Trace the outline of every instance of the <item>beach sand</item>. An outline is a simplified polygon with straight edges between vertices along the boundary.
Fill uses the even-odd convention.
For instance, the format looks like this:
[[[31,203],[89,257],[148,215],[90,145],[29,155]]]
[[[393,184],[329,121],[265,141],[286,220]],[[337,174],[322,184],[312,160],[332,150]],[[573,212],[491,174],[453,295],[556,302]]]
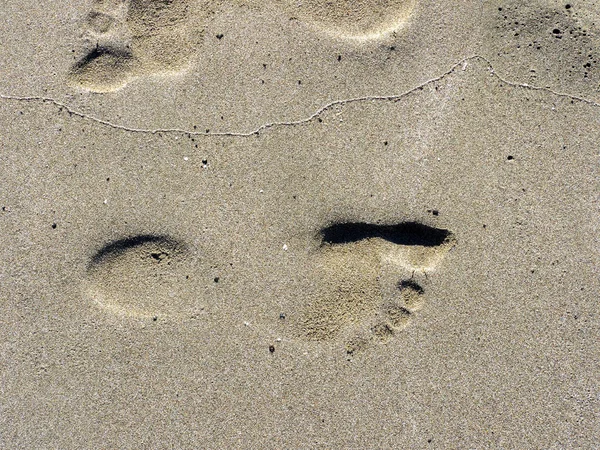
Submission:
[[[410,0],[314,1],[106,0],[39,3],[28,0],[2,6],[0,62],[1,223],[0,270],[0,448],[595,448],[600,440],[599,262],[600,9],[591,2],[542,1],[462,2]]]

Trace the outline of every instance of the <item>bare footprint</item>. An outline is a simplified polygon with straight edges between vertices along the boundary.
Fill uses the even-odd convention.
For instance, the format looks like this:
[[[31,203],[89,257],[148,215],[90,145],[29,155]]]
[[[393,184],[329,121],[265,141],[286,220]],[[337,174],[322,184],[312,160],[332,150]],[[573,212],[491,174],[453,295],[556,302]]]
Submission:
[[[204,28],[208,18],[220,7],[222,0],[94,0],[92,10],[87,16],[83,25],[86,47],[83,57],[71,68],[68,78],[70,84],[89,91],[101,93],[116,91],[138,77],[160,74],[172,74],[182,72],[188,67],[201,46]],[[397,29],[408,20],[416,0],[309,0],[302,2],[287,0],[272,0],[290,13],[328,33],[345,38],[375,39]]]
[[[354,353],[367,347],[372,341],[383,343],[387,342],[397,333],[405,329],[409,324],[413,318],[416,312],[423,308],[425,301],[423,288],[418,284],[412,280],[403,280],[396,284],[398,295],[385,299],[376,314],[360,328],[352,331],[355,334],[346,342],[346,351],[349,353]]]
[[[109,46],[103,47],[98,46],[85,55],[86,56],[73,66],[70,74],[71,82],[82,88],[96,92],[110,92],[118,89],[124,86],[132,79],[136,70],[136,66],[132,53],[126,48],[118,48]]]
[[[89,298],[102,308],[116,314],[141,317],[174,316],[193,311],[198,305],[186,295],[189,291],[186,275],[194,265],[188,247],[176,240],[165,236],[139,235],[107,244],[94,255],[89,264],[87,272],[86,293]]]
[[[379,38],[400,28],[409,19],[417,0],[307,0],[303,1],[287,0],[273,0],[291,14],[306,22],[311,23],[323,31],[339,37],[365,40]]]
[[[126,23],[132,35],[132,48],[134,53],[140,60],[140,69],[145,73],[178,72],[186,68],[192,56],[198,49],[201,43],[203,18],[207,17],[215,2],[196,0],[130,0],[129,8],[126,17]]]
[[[433,270],[443,257],[456,243],[450,231],[428,227],[417,223],[404,223],[396,225],[377,225],[361,223],[345,223],[330,226],[320,231],[321,244],[315,258],[313,273],[316,278],[324,280],[323,287],[302,311],[297,332],[303,338],[320,341],[335,339],[346,341],[347,352],[352,353],[374,341],[385,342],[396,333],[404,329],[424,304],[424,289],[410,278],[418,270],[426,273]]]
[[[84,57],[73,66],[69,74],[69,84],[94,92],[110,92],[120,89],[135,78],[156,74],[172,74],[185,70],[200,46],[203,34],[202,29],[205,20],[212,12],[216,2],[207,0],[95,0],[93,8],[85,20],[84,31],[87,48]]]

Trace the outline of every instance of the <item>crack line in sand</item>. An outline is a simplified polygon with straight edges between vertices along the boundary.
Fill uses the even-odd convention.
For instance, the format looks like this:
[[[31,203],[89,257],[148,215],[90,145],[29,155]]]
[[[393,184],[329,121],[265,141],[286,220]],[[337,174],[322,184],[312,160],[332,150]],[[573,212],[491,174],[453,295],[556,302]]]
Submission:
[[[585,103],[591,106],[600,107],[600,103],[576,95],[555,91],[548,87],[544,87],[510,81],[497,74],[491,62],[486,57],[479,55],[474,55],[465,58],[452,65],[447,71],[436,77],[425,81],[403,93],[391,95],[375,95],[358,97],[332,101],[326,104],[304,119],[285,122],[272,122],[264,124],[253,130],[248,132],[225,131],[221,132],[203,132],[187,130],[176,128],[154,129],[133,128],[117,124],[110,121],[86,114],[71,108],[67,105],[52,98],[37,96],[17,96],[0,94],[0,99],[16,101],[50,103],[65,110],[70,114],[103,125],[119,130],[135,133],[154,134],[165,133],[174,133],[195,136],[248,137],[259,134],[263,130],[279,127],[302,125],[311,121],[333,107],[346,105],[352,103],[374,101],[396,101],[428,85],[441,80],[454,72],[456,68],[462,65],[464,71],[468,62],[474,60],[480,60],[485,62],[491,75],[509,86],[545,92],[560,97],[567,98]]]

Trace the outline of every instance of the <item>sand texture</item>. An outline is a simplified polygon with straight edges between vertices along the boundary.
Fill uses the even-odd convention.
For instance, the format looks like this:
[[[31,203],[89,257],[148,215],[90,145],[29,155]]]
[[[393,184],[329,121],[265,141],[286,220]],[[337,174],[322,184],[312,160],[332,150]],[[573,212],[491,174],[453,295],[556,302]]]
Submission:
[[[0,60],[0,284],[0,449],[325,448],[346,449],[447,448],[593,449],[600,443],[600,159],[600,6],[590,1],[283,0],[91,0],[68,2],[23,0],[2,5]]]

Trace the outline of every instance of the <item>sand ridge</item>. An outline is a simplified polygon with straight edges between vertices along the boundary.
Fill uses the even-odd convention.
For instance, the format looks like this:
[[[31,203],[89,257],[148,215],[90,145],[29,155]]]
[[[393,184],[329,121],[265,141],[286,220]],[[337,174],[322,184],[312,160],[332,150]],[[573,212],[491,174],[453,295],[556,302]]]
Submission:
[[[488,73],[499,81],[510,87],[545,92],[554,96],[570,99],[595,107],[600,107],[600,103],[582,96],[555,90],[550,87],[523,82],[510,80],[496,70],[489,59],[481,55],[473,55],[460,60],[440,75],[420,83],[416,86],[398,94],[380,95],[372,95],[335,100],[324,105],[306,117],[291,121],[279,121],[266,123],[248,131],[239,130],[223,131],[200,131],[196,129],[170,128],[134,128],[102,118],[87,114],[71,107],[67,104],[50,97],[34,96],[25,96],[0,93],[0,99],[21,102],[38,102],[50,104],[75,116],[115,129],[134,133],[151,134],[158,134],[169,133],[193,136],[215,136],[248,137],[256,136],[263,131],[273,128],[303,125],[318,119],[321,115],[335,107],[356,103],[379,101],[395,101],[421,90],[428,85],[438,82],[453,74],[460,68],[463,72],[469,69],[471,61],[481,62]]]

